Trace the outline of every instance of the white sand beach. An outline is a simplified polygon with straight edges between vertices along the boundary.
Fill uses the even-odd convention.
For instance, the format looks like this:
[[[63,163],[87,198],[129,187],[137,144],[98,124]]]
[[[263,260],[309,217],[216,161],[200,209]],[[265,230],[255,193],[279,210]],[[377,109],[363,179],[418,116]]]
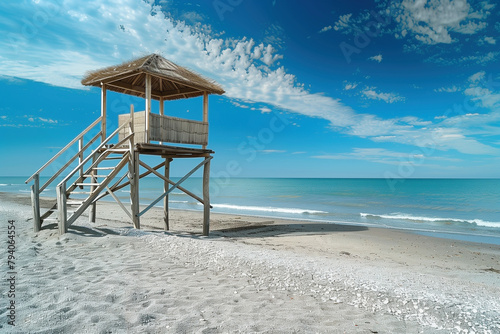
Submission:
[[[2,281],[1,333],[500,333],[500,246],[433,238],[396,230],[294,221],[232,215],[211,214],[211,236],[202,238],[202,213],[171,210],[171,231],[163,232],[162,208],[154,209],[143,217],[141,230],[134,230],[126,215],[113,203],[98,203],[97,223],[90,224],[86,216],[81,216],[65,235],[59,236],[55,224],[49,224],[37,234],[33,232],[28,196],[1,193],[0,202],[2,238],[7,239],[7,220],[16,220],[16,313],[15,328],[7,323],[8,282]],[[2,271],[6,276],[6,247],[2,247]]]

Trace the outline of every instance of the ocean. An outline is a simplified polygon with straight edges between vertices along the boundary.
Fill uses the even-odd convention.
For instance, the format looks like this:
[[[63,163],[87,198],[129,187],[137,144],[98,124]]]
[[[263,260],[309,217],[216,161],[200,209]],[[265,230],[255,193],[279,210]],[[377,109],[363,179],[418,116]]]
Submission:
[[[326,223],[344,223],[375,227],[395,228],[433,236],[487,243],[500,244],[500,179],[407,179],[401,180],[369,179],[278,178],[240,178],[218,179],[211,179],[211,202],[213,206],[212,212],[325,222]],[[163,181],[153,177],[147,177],[140,181],[141,203],[148,204],[162,194]],[[169,196],[170,208],[193,210],[202,210],[202,206],[189,196],[176,189]],[[27,177],[0,177],[0,192],[29,193],[29,185],[23,184]],[[182,186],[201,196],[201,177],[187,179]],[[129,200],[128,188],[123,188],[118,195],[124,202]],[[46,190],[42,195],[55,197],[55,187]],[[41,177],[41,183],[48,179]]]

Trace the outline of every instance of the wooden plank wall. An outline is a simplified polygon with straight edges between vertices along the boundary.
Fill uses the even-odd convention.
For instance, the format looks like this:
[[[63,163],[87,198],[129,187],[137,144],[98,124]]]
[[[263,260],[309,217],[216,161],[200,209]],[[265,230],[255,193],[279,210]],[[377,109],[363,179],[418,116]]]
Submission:
[[[190,144],[199,145],[207,145],[208,141],[208,123],[172,117],[169,117],[151,113],[150,118],[149,140],[170,143]],[[145,111],[134,113],[134,122],[135,142],[140,143],[147,142],[145,135]],[[119,115],[119,125],[129,120],[129,114]],[[128,130],[124,129],[119,135],[121,140],[128,134]]]
[[[134,112],[134,118],[133,120],[135,137],[134,140],[135,143],[143,143],[147,142],[146,134],[145,129],[145,110],[140,112]],[[124,123],[128,122],[130,118],[130,114],[120,114],[119,117],[119,127]],[[119,141],[124,139],[125,137],[129,135],[129,131],[128,127],[124,127],[119,133]]]

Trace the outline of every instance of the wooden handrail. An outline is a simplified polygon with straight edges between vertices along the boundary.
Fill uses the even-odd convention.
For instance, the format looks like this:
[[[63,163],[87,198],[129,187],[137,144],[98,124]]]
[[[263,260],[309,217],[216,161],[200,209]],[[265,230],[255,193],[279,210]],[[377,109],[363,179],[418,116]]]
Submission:
[[[100,132],[94,136],[86,145],[69,160],[68,160],[66,164],[57,171],[39,190],[41,192],[57,178],[77,157],[81,156],[81,154],[101,136],[102,131],[98,131]]]
[[[59,184],[60,185],[67,182],[77,171],[81,169],[81,167],[85,165],[92,157],[92,155],[89,155],[62,180]],[[123,124],[119,127],[101,143],[95,150],[97,152],[105,146],[113,137],[117,135],[119,131],[123,129],[127,124],[128,126],[128,122]]]
[[[86,134],[102,120],[102,116],[98,118],[95,121],[83,131],[69,143],[54,156],[45,164],[38,170],[29,178],[25,181],[26,184],[30,182],[34,177],[42,171],[55,160],[60,156],[69,148],[79,140]]]

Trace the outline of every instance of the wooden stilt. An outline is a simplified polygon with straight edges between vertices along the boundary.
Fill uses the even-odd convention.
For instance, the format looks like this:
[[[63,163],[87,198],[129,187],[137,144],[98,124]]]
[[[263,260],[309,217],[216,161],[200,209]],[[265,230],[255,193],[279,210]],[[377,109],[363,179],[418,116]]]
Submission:
[[[56,190],[57,199],[58,217],[59,222],[58,223],[59,234],[61,235],[67,232],[67,224],[66,226],[67,218],[67,210],[66,199],[67,201],[66,192],[66,185],[67,184],[63,183],[57,187]]]
[[[206,92],[204,92],[203,99],[203,122],[208,124],[208,93]],[[201,148],[206,149],[207,145],[207,143],[201,146],[203,147]],[[208,140],[208,132],[207,134],[207,142]]]
[[[204,205],[203,228],[203,233],[204,237],[209,235],[210,223],[210,209],[209,186],[210,163],[210,161],[211,157],[208,157],[204,159],[209,159],[204,166],[203,175],[203,197]]]
[[[164,213],[165,231],[169,231],[169,197],[167,194],[164,199]],[[170,163],[173,159],[169,158],[165,158],[165,169],[164,174],[165,178],[169,179],[170,177]],[[170,186],[168,182],[164,180],[164,192],[168,192]]]
[[[130,191],[131,211],[134,227],[139,230],[140,228],[139,205],[139,153],[134,151],[134,152],[130,157],[131,160],[129,164],[129,171]]]
[[[159,112],[161,116],[164,116],[164,101],[163,97],[160,97],[159,104]],[[164,144],[162,143],[164,142],[160,141],[160,145]],[[161,84],[161,78],[160,80],[160,86]]]
[[[102,84],[101,89],[101,118],[102,116],[101,131],[102,141],[106,140],[107,134],[106,136],[107,120],[106,116],[107,110],[107,101],[106,103],[107,97],[107,89],[105,84]]]
[[[89,222],[91,223],[95,223],[96,221],[96,206],[97,206],[96,202],[95,202],[90,205],[89,210]],[[97,178],[95,177],[96,173],[96,170],[92,170],[91,173],[91,181],[92,185],[97,183]],[[97,158],[97,153],[94,153],[93,156],[92,160],[92,164],[94,164]],[[90,191],[90,192],[94,192],[96,187],[97,186],[91,186]],[[99,165],[94,166],[97,168],[98,166]]]
[[[39,194],[39,174],[35,174],[34,179],[33,177],[34,183],[31,188],[31,198],[33,211],[34,227],[34,232],[39,232],[41,229],[40,209]]]
[[[140,227],[140,217],[138,216],[139,210],[139,181],[140,177],[139,168],[139,153],[135,149],[135,136],[131,136],[129,140],[129,154],[130,158],[129,165],[129,178],[130,192],[131,214],[134,228],[139,229]],[[134,134],[134,107],[132,104],[130,107],[129,134]]]
[[[151,92],[151,76],[150,74],[146,74],[145,79],[145,131],[145,137],[144,142],[149,143],[150,139],[150,123],[151,103],[152,99]]]

